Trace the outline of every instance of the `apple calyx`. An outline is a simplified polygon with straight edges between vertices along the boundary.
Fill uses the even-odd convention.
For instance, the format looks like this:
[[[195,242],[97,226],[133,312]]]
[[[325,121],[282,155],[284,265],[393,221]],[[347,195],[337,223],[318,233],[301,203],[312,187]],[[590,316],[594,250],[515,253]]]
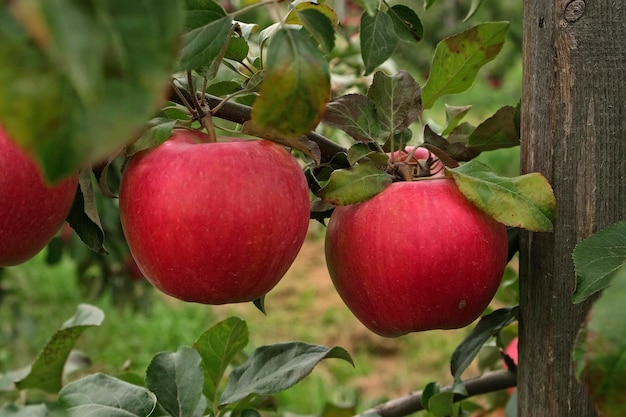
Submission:
[[[423,147],[418,147],[408,146],[403,149],[389,154],[390,158],[390,164],[387,172],[392,176],[392,182],[405,181],[412,181],[419,178],[438,177],[443,176],[443,169],[444,165],[439,158],[428,149]]]

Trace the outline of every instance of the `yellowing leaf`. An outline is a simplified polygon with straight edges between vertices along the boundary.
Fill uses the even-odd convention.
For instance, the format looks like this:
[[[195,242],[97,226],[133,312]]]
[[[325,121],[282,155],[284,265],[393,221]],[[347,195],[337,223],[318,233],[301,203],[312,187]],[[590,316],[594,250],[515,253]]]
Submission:
[[[255,100],[252,111],[252,121],[261,128],[272,128],[283,134],[291,136],[303,135],[316,127],[325,110],[325,106],[330,97],[330,78],[328,64],[317,47],[307,35],[292,27],[285,27],[277,31],[272,37],[269,44],[266,62],[266,73],[261,86],[260,96]]]
[[[551,187],[547,180],[540,173],[533,173],[511,178],[499,176],[489,171],[488,167],[478,161],[471,161],[456,168],[447,170],[452,174],[459,189],[471,202],[500,222],[508,226],[519,227],[530,231],[543,232],[552,231],[556,208],[556,201]]]

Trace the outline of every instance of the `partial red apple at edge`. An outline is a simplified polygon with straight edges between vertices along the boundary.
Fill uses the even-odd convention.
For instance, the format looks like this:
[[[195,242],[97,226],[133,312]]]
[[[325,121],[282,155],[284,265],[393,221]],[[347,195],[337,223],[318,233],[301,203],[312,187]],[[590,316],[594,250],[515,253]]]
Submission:
[[[505,227],[478,209],[461,194],[452,178],[434,177],[427,180],[396,182],[368,201],[348,206],[337,207],[330,218],[326,235],[326,258],[331,278],[340,296],[356,317],[368,328],[381,336],[396,337],[407,333],[438,329],[464,328],[480,316],[495,294],[507,262],[507,236]]]
[[[0,267],[17,265],[26,261],[34,256],[47,245],[61,227],[69,212],[75,196],[78,182],[77,177],[67,179],[53,186],[48,185],[44,180],[40,170],[34,159],[21,150],[12,140],[2,126],[0,126],[0,214]]]
[[[171,138],[155,149],[133,156],[123,172],[120,193],[120,212],[123,230],[133,257],[144,275],[153,285],[165,293],[182,300],[207,304],[220,304],[250,301],[260,298],[274,287],[290,267],[301,247],[309,225],[310,205],[309,190],[303,172],[295,158],[281,146],[264,140],[231,140],[215,143],[206,143],[207,135],[187,130],[175,130]]]

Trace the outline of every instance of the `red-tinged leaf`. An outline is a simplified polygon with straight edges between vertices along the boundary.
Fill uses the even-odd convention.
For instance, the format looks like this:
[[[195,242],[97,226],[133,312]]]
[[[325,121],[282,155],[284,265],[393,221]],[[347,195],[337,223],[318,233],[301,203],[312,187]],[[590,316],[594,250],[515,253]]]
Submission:
[[[322,119],[323,123],[331,127],[343,130],[358,142],[371,142],[376,140],[380,134],[381,129],[376,112],[376,107],[372,101],[363,95],[355,94],[349,94],[337,98],[328,103],[327,107]]]
[[[442,40],[437,46],[431,67],[429,78],[423,88],[423,105],[425,109],[431,108],[436,101],[444,95],[461,93],[471,87],[480,68],[495,58],[503,46],[509,26],[508,22],[488,22],[476,26],[465,31]]]
[[[519,227],[530,231],[543,232],[549,232],[553,230],[553,225],[556,209],[556,201],[551,187],[547,180],[540,173],[533,173],[511,178],[499,176],[490,171],[488,167],[478,161],[471,161],[456,168],[448,170],[452,175],[461,192],[476,206],[500,222],[508,226]]]
[[[328,64],[316,45],[304,32],[286,26],[275,33],[269,43],[265,67],[266,71],[261,87],[260,95],[255,101],[252,111],[252,119],[256,125],[262,128],[270,128],[289,136],[297,136],[307,133],[316,127],[325,111],[325,107],[330,97],[330,78]]]
[[[377,9],[371,16],[368,12],[364,12],[361,17],[360,35],[361,53],[365,68],[365,74],[368,75],[377,67],[386,61],[392,54],[396,48],[398,43],[398,38],[396,35],[392,18],[387,14]]]
[[[373,82],[368,91],[367,96],[376,105],[376,112],[382,128],[388,132],[394,132],[408,128],[410,124],[418,118],[422,110],[421,103],[421,89],[418,83],[413,79],[409,73],[405,71],[401,71],[390,77],[380,71],[374,74]]]
[[[320,198],[335,205],[348,205],[368,200],[385,189],[392,181],[392,177],[386,172],[380,168],[378,164],[370,162],[355,165],[351,168],[334,170],[328,182],[319,193]]]

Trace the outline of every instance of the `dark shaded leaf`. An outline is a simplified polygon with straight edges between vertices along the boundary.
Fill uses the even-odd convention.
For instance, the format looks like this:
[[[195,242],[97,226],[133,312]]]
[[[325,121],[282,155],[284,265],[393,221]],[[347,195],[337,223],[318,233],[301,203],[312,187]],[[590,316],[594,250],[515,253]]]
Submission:
[[[249,135],[254,136],[275,142],[302,152],[314,160],[316,164],[319,164],[321,157],[321,152],[317,144],[309,139],[304,135],[295,135],[291,136],[283,133],[271,127],[259,127],[253,120],[249,120],[243,123],[242,132]]]
[[[368,91],[367,96],[376,105],[376,113],[383,129],[391,133],[408,128],[410,124],[418,118],[422,111],[421,104],[421,90],[418,83],[413,79],[409,73],[405,71],[401,71],[390,77],[379,71],[374,74],[373,82]]]
[[[482,317],[476,326],[454,351],[451,358],[451,372],[456,380],[460,380],[461,375],[469,366],[478,354],[481,348],[487,340],[495,335],[502,329],[517,319],[519,307],[515,307],[499,309],[488,315]]]
[[[375,103],[365,96],[358,94],[349,94],[336,98],[328,103],[322,119],[323,123],[331,127],[343,130],[357,141],[362,142],[366,142],[375,141],[381,133],[380,123],[377,117]]]
[[[79,175],[79,185],[77,193],[71,209],[66,220],[84,243],[94,252],[104,254],[108,253],[104,245],[104,232],[99,217],[90,170],[84,168]]]
[[[360,36],[361,52],[362,57],[365,67],[365,74],[368,75],[377,67],[387,60],[395,50],[398,43],[398,38],[396,35],[392,18],[388,14],[376,9],[372,15],[366,11],[361,16]]]
[[[468,161],[476,157],[480,152],[468,147],[463,142],[450,142],[433,131],[428,124],[424,126],[424,145],[431,145],[439,149],[456,161]]]
[[[519,109],[511,106],[504,106],[497,111],[494,115],[477,126],[474,131],[470,134],[468,141],[468,145],[473,149],[480,151],[486,151],[517,146],[519,146],[520,142],[519,132],[516,120],[519,116]]]
[[[401,40],[411,42],[419,42],[423,37],[423,25],[418,15],[410,8],[404,5],[398,4],[388,9],[387,13],[392,19],[397,37]]]
[[[317,7],[310,7],[296,7],[296,11],[299,19],[303,25],[316,40],[324,53],[329,53],[335,47],[335,34],[333,22],[326,12],[325,14],[326,9],[321,10]],[[300,3],[304,5],[308,3]],[[319,5],[322,6],[329,7],[324,5]]]
[[[445,105],[446,119],[446,127],[442,133],[443,136],[449,135],[459,124],[472,107],[471,105],[463,106],[452,106],[447,104]]]

